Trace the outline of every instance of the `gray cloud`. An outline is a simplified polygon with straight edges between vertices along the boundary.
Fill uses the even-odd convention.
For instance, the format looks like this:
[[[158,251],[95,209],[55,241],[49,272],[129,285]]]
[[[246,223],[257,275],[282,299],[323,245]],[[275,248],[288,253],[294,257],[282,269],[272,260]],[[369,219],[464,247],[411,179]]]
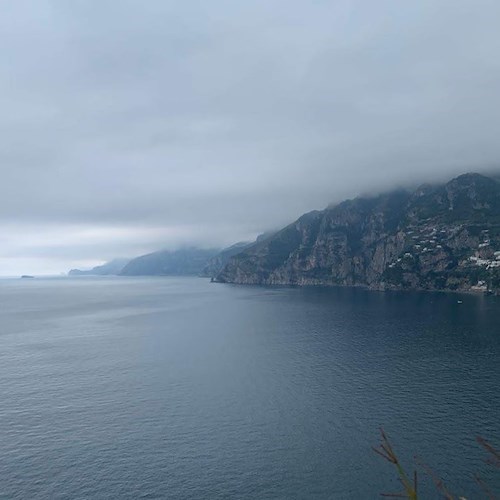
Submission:
[[[0,6],[0,105],[0,162],[3,181],[0,186],[0,275],[19,271],[28,261],[34,272],[61,270],[79,262],[92,262],[187,243],[222,245],[286,223],[302,213],[360,193],[396,185],[445,178],[464,171],[496,168],[499,162],[500,76],[498,23],[500,8],[497,2],[456,0],[405,2],[360,0],[342,1],[254,0],[250,1],[84,0],[11,0]]]

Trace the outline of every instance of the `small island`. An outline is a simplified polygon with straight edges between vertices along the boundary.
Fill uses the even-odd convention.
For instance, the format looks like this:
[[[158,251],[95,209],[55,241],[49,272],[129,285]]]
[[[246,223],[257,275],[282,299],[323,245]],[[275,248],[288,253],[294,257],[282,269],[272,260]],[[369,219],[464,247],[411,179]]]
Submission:
[[[34,279],[34,276],[30,275],[23,275],[22,274],[21,279]]]

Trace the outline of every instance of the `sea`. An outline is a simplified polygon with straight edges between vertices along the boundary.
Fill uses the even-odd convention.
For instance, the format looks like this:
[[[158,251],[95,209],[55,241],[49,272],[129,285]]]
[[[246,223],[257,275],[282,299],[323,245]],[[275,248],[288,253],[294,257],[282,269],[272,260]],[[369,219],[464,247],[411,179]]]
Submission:
[[[433,481],[441,480],[450,493],[471,499],[488,498],[481,487],[500,493],[500,470],[487,463],[488,451],[475,440],[479,435],[500,450],[500,297],[420,292],[377,292],[356,288],[267,287],[218,284],[196,277],[89,277],[67,278],[0,279],[0,499],[373,499],[402,490],[395,467],[372,450],[381,443],[380,428],[384,429],[403,467],[411,478],[415,469],[421,498],[442,498]]]

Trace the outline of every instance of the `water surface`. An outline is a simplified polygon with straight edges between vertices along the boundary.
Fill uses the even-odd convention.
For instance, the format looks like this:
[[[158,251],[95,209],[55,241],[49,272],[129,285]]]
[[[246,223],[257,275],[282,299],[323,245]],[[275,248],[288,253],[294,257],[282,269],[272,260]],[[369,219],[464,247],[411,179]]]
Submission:
[[[369,449],[378,442],[378,426],[384,425],[404,463],[417,454],[443,477],[453,491],[481,498],[470,476],[476,472],[500,491],[500,478],[481,460],[486,456],[473,439],[478,433],[500,446],[500,299],[469,295],[418,293],[380,293],[354,289],[266,288],[213,284],[197,278],[77,278],[72,279],[0,280],[0,498],[255,498],[356,498],[377,498],[379,492],[399,490],[393,469]],[[435,496],[422,484],[427,499]]]

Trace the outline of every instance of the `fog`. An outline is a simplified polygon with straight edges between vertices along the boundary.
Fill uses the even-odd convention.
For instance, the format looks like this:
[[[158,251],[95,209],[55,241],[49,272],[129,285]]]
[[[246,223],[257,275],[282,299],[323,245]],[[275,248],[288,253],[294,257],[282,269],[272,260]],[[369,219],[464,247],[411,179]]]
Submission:
[[[500,157],[500,58],[499,2],[454,0],[399,2],[385,0],[331,1],[266,1],[71,0],[7,0],[0,5],[0,98],[1,104],[0,275],[57,273],[73,267],[94,265],[115,257],[130,257],[161,248],[175,248],[182,245],[223,246],[285,224],[305,212],[359,194],[423,182],[445,180],[463,172],[496,170]]]

